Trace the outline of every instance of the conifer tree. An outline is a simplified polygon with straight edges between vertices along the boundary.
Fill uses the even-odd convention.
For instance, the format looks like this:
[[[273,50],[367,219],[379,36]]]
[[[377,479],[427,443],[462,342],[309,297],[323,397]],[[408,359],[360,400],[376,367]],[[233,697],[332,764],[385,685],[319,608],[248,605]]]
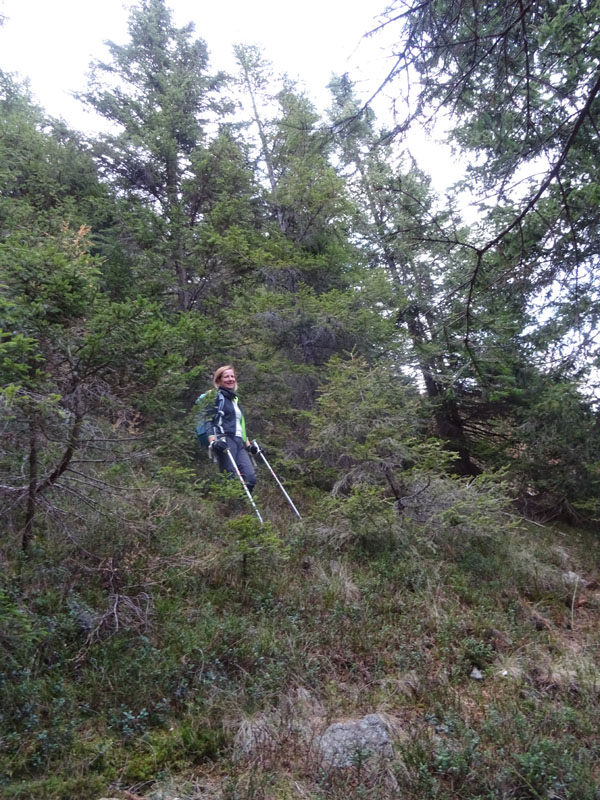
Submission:
[[[157,274],[158,282],[168,294],[175,283],[176,307],[181,311],[192,308],[197,298],[197,286],[203,277],[203,268],[196,258],[198,223],[213,198],[210,178],[204,174],[210,127],[219,124],[232,105],[222,98],[225,75],[209,73],[208,49],[203,39],[194,39],[192,24],[176,29],[164,0],[144,0],[131,10],[129,25],[130,41],[124,45],[109,43],[111,61],[94,63],[89,89],[81,98],[112,124],[113,131],[102,136],[95,153],[103,173],[130,202],[151,213],[149,243],[140,242]]]
[[[506,284],[496,278],[515,261],[509,251],[488,256],[491,276],[471,282],[480,257],[475,247],[460,247],[472,235],[451,209],[436,208],[426,178],[413,164],[404,165],[401,149],[389,132],[376,130],[373,111],[361,108],[346,77],[331,82],[334,100],[332,119],[341,157],[358,202],[356,229],[367,249],[372,266],[386,269],[392,290],[390,310],[399,326],[407,331],[412,345],[411,361],[421,374],[423,385],[430,400],[437,433],[459,456],[453,467],[462,474],[477,474],[483,468],[510,465],[520,497],[532,497],[533,486],[544,508],[569,510],[559,484],[571,486],[570,495],[584,504],[594,494],[594,469],[587,443],[592,440],[589,405],[561,375],[549,373],[542,357],[543,347],[536,356],[530,332],[537,324],[515,282]],[[549,481],[532,476],[532,461],[544,462],[545,435],[540,430],[540,421],[558,431],[565,422],[554,400],[563,392],[572,424],[586,434],[571,440],[579,455],[564,451],[553,456],[555,478]],[[578,462],[577,479],[573,482],[573,463]]]
[[[480,468],[473,460],[459,400],[466,391],[465,359],[461,352],[461,326],[456,324],[452,304],[448,305],[447,296],[453,260],[451,249],[436,245],[437,227],[453,222],[451,213],[435,211],[428,179],[383,132],[377,131],[374,113],[370,109],[362,110],[347,75],[333,79],[330,85],[333,98],[331,117],[341,159],[354,192],[358,210],[354,228],[362,241],[372,268],[385,269],[391,286],[390,309],[398,326],[406,331],[411,342],[413,365],[419,372],[433,411],[438,436],[459,454],[454,467],[462,474],[477,474]]]
[[[469,293],[464,312],[474,321],[478,311],[472,299],[481,285],[484,291],[519,295],[522,308],[530,314],[529,341],[546,368],[565,379],[590,380],[589,368],[599,356],[597,339],[599,222],[597,195],[600,181],[597,158],[600,106],[599,35],[600,3],[543,0],[525,5],[517,0],[480,6],[458,0],[446,4],[430,0],[402,3],[402,13],[396,15],[391,7],[384,13],[382,26],[397,33],[399,55],[388,78],[410,102],[395,134],[400,134],[412,120],[431,120],[446,113],[452,142],[470,159],[465,182],[480,202],[481,226],[456,242],[476,254],[468,276]],[[403,91],[415,73],[419,75],[418,91]]]
[[[120,445],[107,441],[102,431],[107,422],[126,431],[121,438],[131,439],[128,428],[142,411],[148,418],[180,389],[187,332],[167,324],[158,305],[145,299],[115,302],[107,289],[102,260],[95,252],[91,226],[83,222],[86,211],[91,221],[105,220],[113,208],[86,147],[63,125],[47,119],[30,101],[27,92],[7,76],[3,76],[0,97],[0,151],[3,167],[0,185],[0,411],[2,431],[0,498],[10,520],[16,520],[20,511],[23,549],[31,543],[38,508],[59,516],[75,501],[86,503],[98,485],[83,465],[74,470],[75,461],[88,454],[82,463],[110,462],[119,456]]]

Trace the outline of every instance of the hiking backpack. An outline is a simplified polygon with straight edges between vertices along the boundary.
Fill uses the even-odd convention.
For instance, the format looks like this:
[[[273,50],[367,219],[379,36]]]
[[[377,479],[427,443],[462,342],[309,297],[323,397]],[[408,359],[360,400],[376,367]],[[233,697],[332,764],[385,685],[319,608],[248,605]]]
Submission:
[[[209,444],[207,428],[206,411],[210,401],[214,398],[215,390],[211,390],[200,395],[196,401],[195,405],[200,407],[196,419],[196,432],[197,440],[202,447],[208,448]]]

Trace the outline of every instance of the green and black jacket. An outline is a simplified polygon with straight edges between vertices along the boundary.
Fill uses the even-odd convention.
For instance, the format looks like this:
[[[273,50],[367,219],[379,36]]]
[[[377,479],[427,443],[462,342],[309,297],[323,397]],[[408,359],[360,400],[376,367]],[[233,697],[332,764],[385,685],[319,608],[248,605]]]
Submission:
[[[204,413],[206,432],[208,436],[213,436],[224,435],[235,436],[236,430],[236,407],[240,410],[236,393],[221,386],[215,393],[208,397]],[[247,437],[245,427],[245,421],[243,413],[241,413],[241,425],[242,439],[245,443]]]

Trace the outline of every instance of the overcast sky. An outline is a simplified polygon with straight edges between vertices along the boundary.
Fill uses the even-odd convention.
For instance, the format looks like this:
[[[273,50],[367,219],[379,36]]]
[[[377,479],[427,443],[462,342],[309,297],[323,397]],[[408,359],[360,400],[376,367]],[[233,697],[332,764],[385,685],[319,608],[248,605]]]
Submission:
[[[351,71],[358,80],[366,79],[368,74],[383,74],[388,58],[381,45],[362,40],[362,36],[374,25],[374,16],[385,5],[357,0],[304,0],[300,3],[285,3],[280,0],[226,0],[222,2],[195,0],[170,0],[175,22],[179,27],[193,21],[197,33],[208,45],[213,70],[233,68],[232,45],[238,42],[260,45],[278,73],[285,72],[303,81],[311,97],[319,104],[326,101],[325,88],[333,72]],[[51,115],[63,117],[76,127],[86,124],[78,104],[69,94],[85,87],[85,77],[90,61],[107,55],[103,43],[108,39],[122,44],[127,41],[128,4],[120,0],[0,0],[0,12],[7,18],[0,30],[0,68],[29,78],[34,96]]]
[[[280,0],[169,0],[177,27],[193,21],[197,35],[205,40],[209,49],[212,69],[233,70],[232,45],[237,42],[259,45],[277,73],[285,72],[302,82],[313,102],[322,110],[328,105],[327,85],[332,74],[348,72],[366,98],[379,84],[391,65],[391,49],[388,41],[378,37],[364,39],[364,35],[377,24],[377,15],[387,4],[386,0],[303,0],[297,3],[285,3]],[[85,88],[87,71],[92,60],[106,58],[105,40],[124,43],[128,40],[127,26],[129,2],[121,0],[0,0],[0,14],[6,18],[0,30],[0,69],[28,78],[35,100],[52,116],[64,118],[69,125],[90,134],[96,134],[103,124],[84,109],[71,93]],[[426,170],[433,172],[434,183],[441,189],[458,176],[447,151],[423,140],[422,135],[410,147]]]

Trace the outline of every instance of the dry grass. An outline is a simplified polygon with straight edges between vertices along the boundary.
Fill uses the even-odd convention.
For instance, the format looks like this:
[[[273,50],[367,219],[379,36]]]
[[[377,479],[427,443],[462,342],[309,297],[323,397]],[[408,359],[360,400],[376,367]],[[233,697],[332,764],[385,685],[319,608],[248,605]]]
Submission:
[[[363,551],[360,538],[345,550],[315,538],[315,528],[308,523],[298,532],[288,559],[256,561],[246,577],[233,568],[215,527],[182,542],[179,549],[166,553],[160,575],[156,553],[144,562],[153,606],[144,606],[143,568],[136,592],[119,593],[124,602],[115,604],[115,593],[96,593],[98,619],[116,609],[119,629],[106,617],[107,635],[94,637],[79,668],[80,697],[92,698],[102,727],[85,718],[88,745],[82,739],[67,761],[71,771],[99,762],[98,749],[111,742],[102,770],[119,763],[121,776],[139,774],[145,778],[107,777],[111,795],[123,800],[129,790],[148,800],[324,800],[474,797],[532,798],[556,795],[567,800],[593,800],[595,718],[599,692],[597,612],[600,607],[594,551],[587,539],[568,541],[550,530],[498,529],[454,543],[455,534],[438,538],[402,533],[377,554]],[[324,764],[316,743],[330,724],[359,718],[378,713],[385,721],[393,747],[392,760],[369,758],[348,769]],[[48,756],[49,771],[60,772],[68,764],[58,745]],[[62,800],[62,794],[45,789],[49,800]],[[470,678],[474,665],[481,671],[481,681]],[[68,724],[57,712],[57,731]],[[166,697],[161,716],[153,709]],[[27,745],[35,755],[33,735]]]

